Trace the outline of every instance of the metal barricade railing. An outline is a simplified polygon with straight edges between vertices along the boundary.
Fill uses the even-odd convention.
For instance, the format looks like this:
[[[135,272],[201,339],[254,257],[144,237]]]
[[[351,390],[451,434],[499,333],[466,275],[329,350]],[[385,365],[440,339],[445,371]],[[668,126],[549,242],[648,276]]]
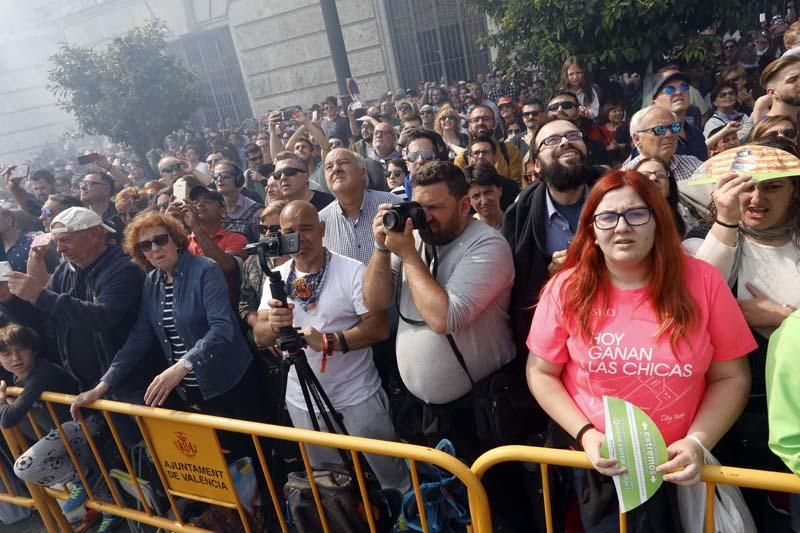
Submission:
[[[480,480],[489,469],[500,463],[515,462],[538,463],[540,467],[547,533],[553,533],[553,523],[549,466],[556,466],[589,469],[593,467],[583,452],[550,448],[514,445],[495,448],[481,455],[473,464],[471,469]],[[705,529],[707,533],[714,533],[714,496],[717,485],[731,485],[740,487],[791,493],[800,493],[800,477],[793,474],[722,466],[704,465],[702,472],[702,479],[706,484],[706,500]],[[627,529],[624,513],[620,513],[620,532],[624,533]]]
[[[239,498],[218,438],[218,431],[247,435],[251,439],[256,455],[253,459],[260,467],[278,523],[283,532],[289,531],[281,497],[271,475],[261,438],[297,442],[324,533],[330,531],[307,451],[308,445],[336,448],[351,453],[363,508],[369,511],[368,489],[358,457],[358,452],[401,458],[407,461],[419,511],[419,517],[423,531],[429,531],[416,463],[429,463],[448,471],[459,479],[467,489],[472,523],[470,530],[476,533],[491,532],[491,516],[486,492],[481,482],[465,464],[444,452],[421,446],[327,433],[104,400],[97,401],[83,408],[99,411],[110,432],[114,445],[128,475],[141,508],[125,505],[96,441],[82,414],[78,420],[108,493],[104,498],[93,490],[63,429],[54,405],[69,405],[75,396],[65,394],[46,392],[40,396],[60,434],[66,450],[87,493],[86,508],[171,531],[204,533],[208,531],[185,522],[176,500],[180,498],[215,505],[236,511],[242,523],[242,531],[252,531],[243,503]],[[166,495],[172,515],[169,519],[151,508],[112,415],[125,415],[134,419]],[[40,499],[0,495],[0,500],[37,508],[49,531],[70,531],[54,498],[66,499],[66,492],[32,486],[31,495],[39,493]],[[17,428],[2,431],[16,459],[29,445]],[[365,512],[371,532],[377,531],[372,512]],[[21,393],[20,388],[9,388],[6,393],[12,397]],[[41,439],[41,432],[33,422],[37,437]],[[201,491],[194,490],[197,484],[206,487]]]

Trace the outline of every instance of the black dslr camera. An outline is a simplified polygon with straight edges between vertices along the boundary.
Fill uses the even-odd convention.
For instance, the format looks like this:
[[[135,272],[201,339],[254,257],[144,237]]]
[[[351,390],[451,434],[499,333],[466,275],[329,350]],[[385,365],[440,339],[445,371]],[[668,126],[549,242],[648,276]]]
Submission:
[[[400,232],[404,231],[406,219],[412,219],[413,229],[423,229],[427,227],[426,216],[422,206],[417,202],[409,201],[393,205],[383,216],[383,224],[385,229]]]
[[[256,243],[248,244],[245,248],[246,255],[256,255],[270,257],[278,257],[293,254],[299,252],[299,237],[297,233],[283,234],[280,231],[280,226],[270,226],[266,236]]]

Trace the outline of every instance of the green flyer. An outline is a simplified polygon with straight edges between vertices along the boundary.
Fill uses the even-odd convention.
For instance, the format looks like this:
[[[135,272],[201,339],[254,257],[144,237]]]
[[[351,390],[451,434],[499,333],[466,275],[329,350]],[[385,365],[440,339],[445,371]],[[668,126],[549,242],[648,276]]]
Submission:
[[[625,474],[613,477],[620,507],[623,512],[627,512],[646,502],[658,489],[663,481],[663,475],[656,471],[657,466],[667,461],[668,456],[665,442],[658,428],[643,411],[627,401],[614,397],[604,396],[606,441],[601,450],[602,456],[615,458],[620,466],[627,470]]]

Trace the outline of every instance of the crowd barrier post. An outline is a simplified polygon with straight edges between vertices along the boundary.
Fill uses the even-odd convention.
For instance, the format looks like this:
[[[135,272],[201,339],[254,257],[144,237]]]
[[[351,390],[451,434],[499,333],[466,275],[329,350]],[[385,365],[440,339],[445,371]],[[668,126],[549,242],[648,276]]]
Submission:
[[[516,445],[494,448],[480,456],[473,464],[471,469],[480,480],[486,472],[495,465],[506,462],[526,462],[539,464],[542,481],[546,529],[548,533],[553,533],[553,526],[549,466],[557,466],[588,469],[593,468],[583,452],[550,448]],[[706,498],[705,529],[706,533],[715,533],[714,514],[714,498],[717,485],[732,485],[738,487],[792,493],[800,493],[800,477],[790,473],[757,470],[716,465],[703,465],[701,478],[706,484]],[[624,513],[620,513],[620,533],[626,533],[627,525]]]
[[[358,490],[364,509],[369,509],[367,482],[358,459],[358,453],[377,454],[405,459],[408,463],[424,532],[429,531],[416,465],[421,462],[434,464],[456,476],[467,487],[472,523],[468,530],[477,533],[491,533],[491,516],[486,492],[481,482],[467,465],[447,453],[426,447],[294,428],[130,404],[107,400],[99,400],[82,408],[78,420],[99,473],[98,484],[105,483],[107,490],[92,490],[85,472],[78,471],[87,493],[86,508],[176,532],[206,533],[210,531],[185,522],[178,504],[178,499],[207,503],[234,511],[241,522],[243,531],[250,532],[251,528],[245,504],[240,498],[219,440],[218,431],[243,434],[252,440],[254,451],[253,461],[260,466],[277,523],[283,532],[288,533],[288,521],[283,508],[283,496],[272,477],[261,438],[289,441],[298,445],[324,533],[330,530],[307,451],[309,445],[337,448],[350,453],[354,463]],[[130,416],[135,422],[158,477],[166,495],[171,516],[150,507],[143,485],[132,464],[112,414]],[[133,487],[125,489],[135,495],[138,502],[137,508],[126,505],[84,417],[88,410],[99,411],[112,435],[108,443],[114,445]],[[40,397],[61,436],[72,464],[78,467],[77,456],[65,434],[54,405],[70,405],[75,396],[45,391]],[[54,498],[66,498],[66,492],[46,489],[45,501],[36,507],[45,518],[49,500],[58,508]],[[368,512],[367,519],[371,533],[377,532],[376,519]],[[21,394],[21,389],[10,387],[6,394],[13,396]],[[18,444],[18,452],[24,450],[24,444]]]

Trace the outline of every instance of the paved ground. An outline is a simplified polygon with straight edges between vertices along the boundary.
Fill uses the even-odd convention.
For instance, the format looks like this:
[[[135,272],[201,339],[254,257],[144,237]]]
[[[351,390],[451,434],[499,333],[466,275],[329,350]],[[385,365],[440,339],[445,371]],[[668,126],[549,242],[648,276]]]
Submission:
[[[4,525],[0,526],[3,533],[38,533],[46,531],[41,521],[36,513],[33,513],[30,518],[11,525]]]

